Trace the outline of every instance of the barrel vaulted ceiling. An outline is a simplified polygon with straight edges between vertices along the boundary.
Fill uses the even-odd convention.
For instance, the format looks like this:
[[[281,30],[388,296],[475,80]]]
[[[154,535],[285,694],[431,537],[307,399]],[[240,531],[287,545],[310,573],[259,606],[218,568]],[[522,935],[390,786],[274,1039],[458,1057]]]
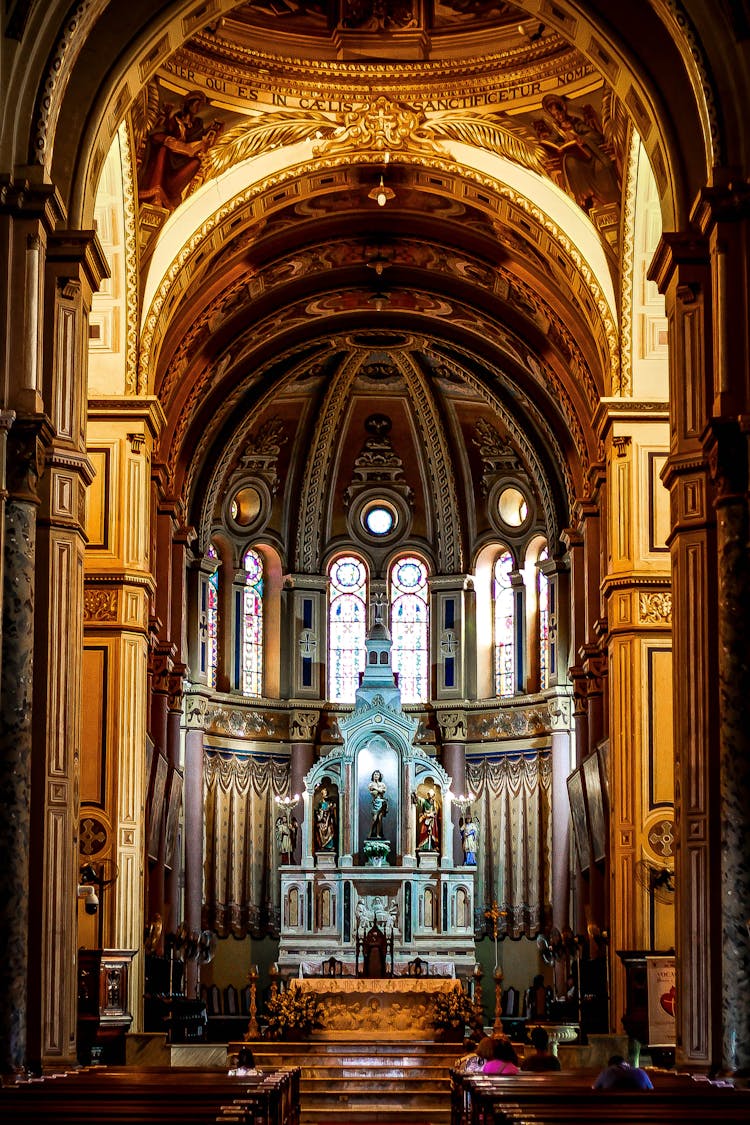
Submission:
[[[541,529],[555,542],[576,501],[586,497],[602,453],[594,419],[601,396],[629,393],[618,335],[633,132],[630,116],[598,70],[555,29],[511,3],[242,3],[199,29],[143,85],[120,132],[136,220],[141,342],[134,389],[159,395],[167,420],[159,451],[168,487],[205,543],[221,517],[227,490],[243,465],[265,463],[274,512],[265,534],[279,545],[286,567],[315,571],[347,536],[347,500],[371,415],[389,419],[388,441],[410,492],[410,537],[444,574],[466,568],[495,530],[481,498],[502,466],[527,478]],[[163,151],[169,117],[182,116],[188,147]]]

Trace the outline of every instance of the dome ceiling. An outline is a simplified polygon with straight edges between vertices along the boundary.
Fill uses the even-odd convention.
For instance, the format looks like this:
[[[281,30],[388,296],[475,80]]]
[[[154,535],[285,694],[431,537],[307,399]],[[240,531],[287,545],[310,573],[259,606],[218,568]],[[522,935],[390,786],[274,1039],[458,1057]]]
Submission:
[[[286,567],[317,570],[334,547],[363,534],[353,497],[369,417],[384,416],[399,469],[399,523],[445,573],[465,568],[488,536],[497,535],[495,461],[526,484],[534,518],[523,530],[558,536],[601,454],[593,417],[600,397],[619,385],[616,317],[623,168],[629,143],[625,117],[599,74],[553,31],[530,23],[513,4],[343,4],[329,17],[322,4],[246,3],[190,39],[143,89],[129,120],[136,164],[142,293],[141,382],[159,396],[167,417],[160,453],[172,495],[181,496],[203,542],[227,519],[227,497],[256,473],[263,534],[278,545]],[[275,463],[266,480],[258,466],[265,456]]]

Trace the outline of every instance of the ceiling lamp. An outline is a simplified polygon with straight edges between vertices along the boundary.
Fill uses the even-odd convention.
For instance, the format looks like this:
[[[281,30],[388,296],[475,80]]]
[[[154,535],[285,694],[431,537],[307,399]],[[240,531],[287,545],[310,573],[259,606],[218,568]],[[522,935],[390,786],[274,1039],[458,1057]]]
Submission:
[[[368,194],[368,198],[374,200],[381,207],[385,206],[387,202],[395,198],[395,192],[389,187],[385,185],[383,175],[381,174],[378,186],[372,188]]]

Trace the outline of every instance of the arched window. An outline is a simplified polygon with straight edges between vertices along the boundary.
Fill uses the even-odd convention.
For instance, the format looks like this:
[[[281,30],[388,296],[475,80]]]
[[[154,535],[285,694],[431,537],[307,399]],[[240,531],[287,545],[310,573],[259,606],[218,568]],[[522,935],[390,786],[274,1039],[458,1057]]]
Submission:
[[[549,685],[550,670],[549,665],[549,632],[550,614],[549,591],[549,580],[542,570],[538,568],[537,575],[538,619],[539,633],[540,686],[542,690],[546,689]],[[549,557],[546,546],[539,554],[538,563],[545,561]]]
[[[394,671],[398,671],[402,701],[406,703],[425,701],[429,695],[428,600],[427,567],[417,557],[407,556],[395,561],[390,570],[392,660]]]
[[[329,567],[330,590],[329,595],[328,692],[331,702],[353,703],[359,684],[359,674],[364,660],[367,620],[367,572],[364,564],[354,556],[343,556],[334,560]]]
[[[209,576],[206,585],[206,607],[205,611],[207,656],[206,665],[206,675],[208,687],[215,687],[218,661],[218,612],[219,586],[218,565]],[[219,556],[214,544],[210,544],[207,551],[207,557],[218,564]]]
[[[509,696],[515,693],[515,597],[511,582],[511,573],[515,566],[512,554],[506,550],[494,562],[492,588],[494,665],[495,671],[495,691],[497,696]]]
[[[242,690],[245,695],[262,696],[263,682],[263,562],[261,557],[254,549],[247,549],[243,559],[243,564],[246,575],[243,597],[242,662]]]

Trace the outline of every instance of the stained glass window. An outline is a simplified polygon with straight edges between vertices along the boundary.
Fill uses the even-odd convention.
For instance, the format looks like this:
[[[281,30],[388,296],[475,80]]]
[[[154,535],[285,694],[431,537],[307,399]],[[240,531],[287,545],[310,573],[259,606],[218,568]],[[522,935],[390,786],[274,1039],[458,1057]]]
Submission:
[[[542,571],[538,570],[538,583],[537,587],[538,593],[539,650],[540,654],[540,685],[543,690],[549,686],[549,663],[548,659],[549,643],[549,581],[547,577]],[[548,551],[546,547],[540,553],[538,562],[542,562],[548,558]]]
[[[206,673],[208,686],[215,687],[218,661],[218,609],[219,587],[218,566],[209,576],[206,585],[206,640],[207,650]],[[215,547],[211,543],[206,554],[209,559],[218,561],[219,557]]]
[[[242,658],[242,690],[244,694],[258,696],[262,694],[263,648],[263,563],[259,554],[252,549],[248,549],[244,556],[243,563],[246,574],[243,603]]]
[[[496,558],[493,570],[493,583],[492,587],[495,676],[495,691],[498,696],[509,696],[514,694],[515,687],[514,676],[514,638],[515,628],[514,595],[511,583],[511,573],[514,568],[513,556],[508,550]]]
[[[403,703],[426,701],[429,695],[428,600],[427,567],[417,557],[407,556],[396,561],[390,569],[392,658],[393,669],[399,673],[399,684]]]
[[[329,599],[328,693],[330,701],[349,703],[354,702],[359,680],[359,673],[364,665],[367,613],[367,572],[363,563],[354,556],[343,556],[333,561],[329,569],[330,588]]]

